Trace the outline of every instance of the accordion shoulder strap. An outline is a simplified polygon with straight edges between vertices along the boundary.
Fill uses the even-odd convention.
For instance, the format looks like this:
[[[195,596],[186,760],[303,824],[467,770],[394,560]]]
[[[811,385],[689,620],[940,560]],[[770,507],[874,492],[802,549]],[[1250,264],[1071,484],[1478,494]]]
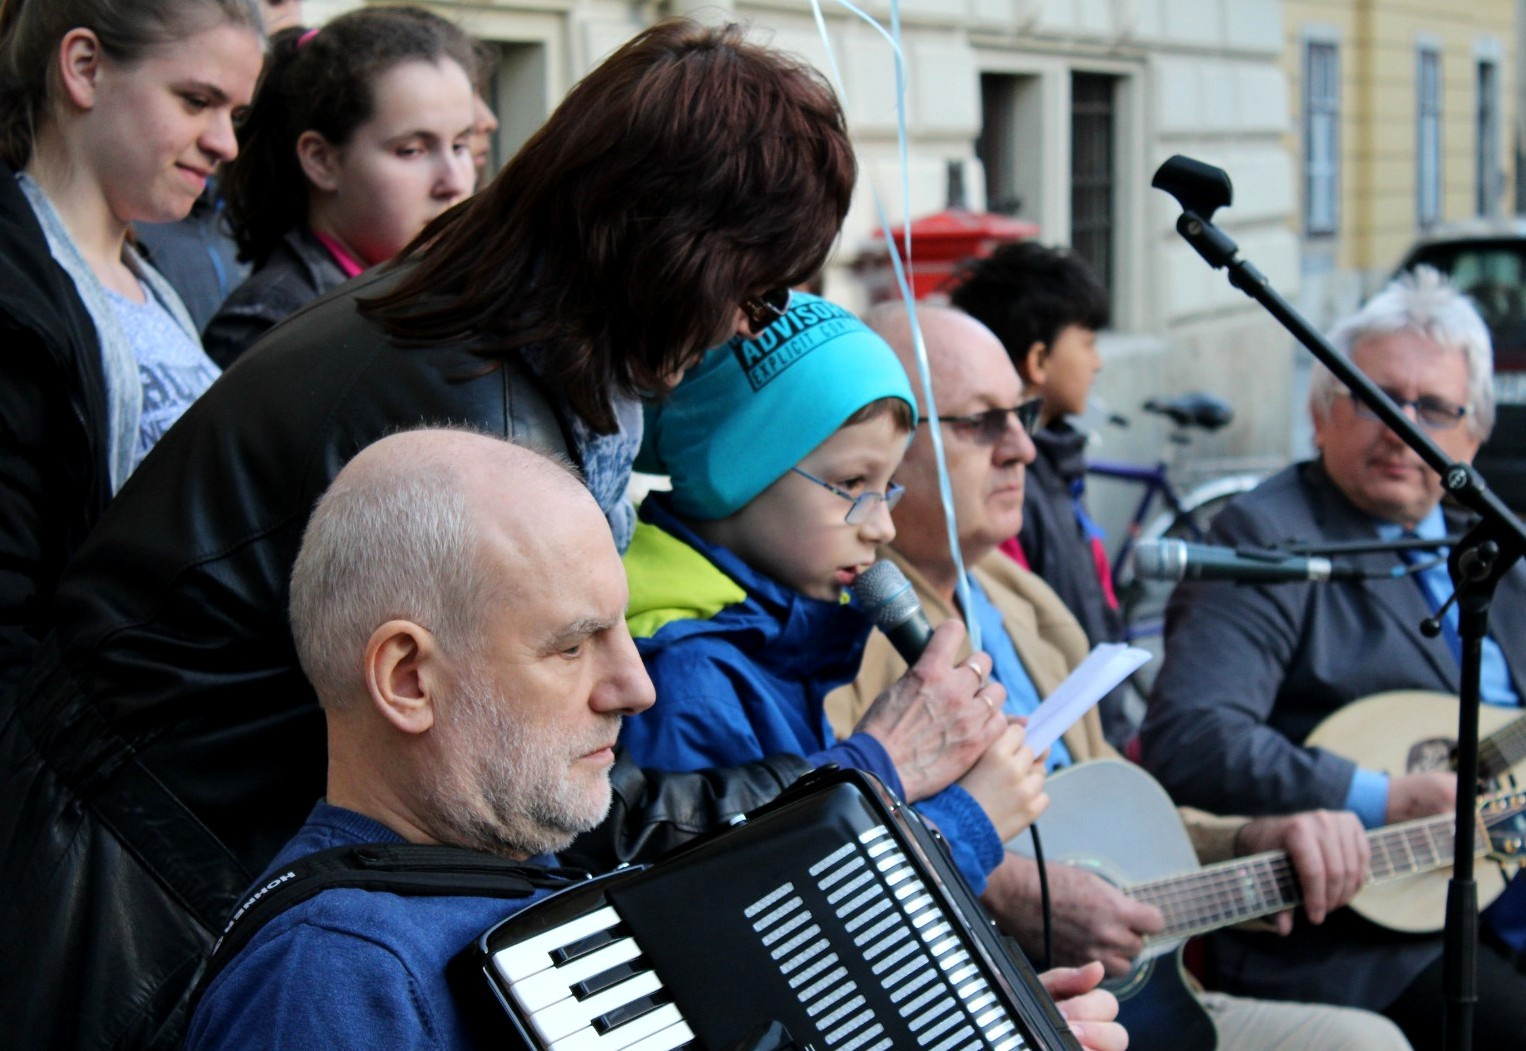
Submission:
[[[352,888],[411,896],[457,896],[523,898],[543,889],[557,889],[587,880],[587,874],[575,869],[552,868],[515,861],[463,847],[399,843],[377,843],[339,847],[315,853],[273,870],[263,884],[251,891],[234,911],[216,943],[197,990],[197,997],[263,926],[288,909],[331,888]]]

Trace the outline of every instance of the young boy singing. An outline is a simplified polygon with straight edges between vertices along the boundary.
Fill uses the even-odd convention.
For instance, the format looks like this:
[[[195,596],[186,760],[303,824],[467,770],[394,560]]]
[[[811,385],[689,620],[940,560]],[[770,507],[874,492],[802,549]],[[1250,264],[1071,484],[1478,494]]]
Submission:
[[[847,311],[814,296],[798,293],[781,316],[749,338],[739,338],[711,352],[665,401],[649,410],[640,467],[669,474],[674,490],[648,496],[625,563],[631,587],[629,624],[661,700],[653,709],[627,721],[621,741],[639,763],[657,768],[684,769],[739,763],[782,751],[873,772],[899,793],[901,776],[877,740],[861,732],[836,741],[823,710],[825,694],[856,676],[871,625],[847,599],[847,588],[895,534],[889,513],[901,490],[890,481],[916,424],[915,399],[894,351]],[[1003,856],[1002,843],[1033,821],[1048,800],[1042,793],[1043,772],[1014,722],[958,782],[919,802],[918,809],[945,833],[958,867],[978,893]],[[999,708],[1002,694],[986,685],[991,706]]]

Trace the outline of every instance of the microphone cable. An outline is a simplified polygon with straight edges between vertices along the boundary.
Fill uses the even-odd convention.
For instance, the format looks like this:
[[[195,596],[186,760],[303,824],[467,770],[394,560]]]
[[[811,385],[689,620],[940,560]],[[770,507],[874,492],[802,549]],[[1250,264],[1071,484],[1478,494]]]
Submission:
[[[1053,961],[1051,900],[1046,865],[1036,820],[1029,828],[1039,880],[1042,927],[1042,964],[1037,970],[1044,971],[1050,969]]]

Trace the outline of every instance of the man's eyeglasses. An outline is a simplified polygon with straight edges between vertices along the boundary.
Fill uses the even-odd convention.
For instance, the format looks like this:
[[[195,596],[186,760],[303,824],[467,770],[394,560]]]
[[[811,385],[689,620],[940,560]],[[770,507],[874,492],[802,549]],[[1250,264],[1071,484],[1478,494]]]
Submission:
[[[955,416],[938,416],[937,421],[953,426],[955,430],[982,445],[995,445],[1007,432],[1007,417],[1013,414],[1023,431],[1031,437],[1036,433],[1040,425],[1044,404],[1042,396],[1021,402],[1012,408],[996,408],[974,414]]]
[[[791,467],[792,471],[850,502],[850,506],[845,517],[846,524],[857,525],[863,522],[873,511],[876,505],[883,502],[888,510],[893,510],[904,494],[904,487],[895,483],[888,484],[886,492],[865,492],[856,496],[852,493],[796,467]]]
[[[1454,429],[1472,410],[1472,406],[1455,404],[1437,397],[1425,396],[1415,400],[1404,400],[1394,392],[1385,389],[1384,393],[1401,409],[1414,408],[1417,420],[1425,429],[1434,431]],[[1378,415],[1353,392],[1347,391],[1346,395],[1352,399],[1354,410],[1359,417],[1371,420],[1379,420]]]
[[[755,328],[760,328],[784,316],[791,304],[793,293],[789,287],[778,287],[740,301],[740,307]]]

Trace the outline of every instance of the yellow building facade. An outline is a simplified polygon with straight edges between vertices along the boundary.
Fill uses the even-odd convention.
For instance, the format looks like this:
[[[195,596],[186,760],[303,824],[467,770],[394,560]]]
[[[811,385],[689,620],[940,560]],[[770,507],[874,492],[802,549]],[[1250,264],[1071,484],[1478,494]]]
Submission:
[[[1288,150],[1298,166],[1299,207],[1294,219],[1304,247],[1304,275],[1341,301],[1367,290],[1393,267],[1413,240],[1446,224],[1479,216],[1514,214],[1517,1],[1502,0],[1285,0],[1283,11],[1287,45],[1283,61],[1291,89]]]

